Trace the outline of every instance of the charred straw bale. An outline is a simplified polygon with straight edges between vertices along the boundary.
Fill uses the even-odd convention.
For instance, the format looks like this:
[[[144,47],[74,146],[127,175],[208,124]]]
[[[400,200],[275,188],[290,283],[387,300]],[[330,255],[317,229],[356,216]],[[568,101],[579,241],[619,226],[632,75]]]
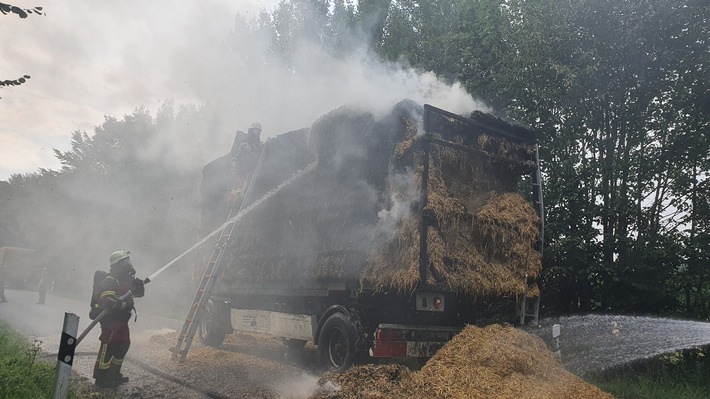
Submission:
[[[371,114],[342,108],[325,115],[315,122],[303,139],[307,150],[317,161],[315,169],[280,190],[240,219],[225,256],[228,267],[222,276],[225,281],[288,281],[294,279],[330,280],[335,279],[357,279],[363,267],[365,254],[371,245],[384,190],[390,155],[401,134],[401,123],[397,115],[377,122]],[[288,148],[304,149],[300,141],[265,157],[265,166],[257,176],[269,175],[270,169],[279,169],[279,160],[285,159],[289,162],[296,158]],[[262,184],[259,176],[256,181],[261,193],[265,193],[277,183]]]
[[[285,281],[310,278],[323,280],[359,278],[362,287],[407,292],[414,290],[420,283],[420,191],[424,172],[425,148],[419,126],[422,108],[410,102],[402,102],[387,119],[377,120],[370,114],[342,108],[323,116],[304,134],[288,136],[290,142],[267,153],[260,176],[272,177],[257,179],[256,191],[260,196],[288,177],[286,171],[295,172],[317,158],[316,168],[287,185],[240,219],[225,256],[228,266],[223,276],[227,281]],[[433,134],[436,140],[429,145],[426,214],[430,215],[427,230],[426,283],[447,287],[457,292],[473,295],[537,295],[537,287],[527,287],[524,276],[537,277],[541,268],[538,245],[540,221],[534,209],[516,190],[521,172],[500,159],[516,146],[515,153],[528,149],[522,143],[491,145],[496,141],[482,133],[470,137],[458,120],[450,129],[460,135],[447,135],[445,127]],[[282,158],[290,163],[285,166],[278,162]]]
[[[513,398],[522,399],[563,398],[590,399],[612,399],[611,395],[607,394],[564,369],[558,357],[549,351],[540,338],[508,325],[491,325],[484,328],[468,326],[441,349],[418,372],[410,372],[400,366],[373,366],[357,367],[341,375],[327,375],[318,382],[321,388],[312,398],[426,398],[459,399],[465,398],[482,399]],[[334,391],[325,389],[331,384],[340,388]]]
[[[260,281],[287,281],[295,279],[308,279],[357,278],[362,262],[362,255],[369,240],[370,225],[374,223],[373,214],[366,205],[371,202],[369,193],[355,189],[330,192],[332,185],[322,185],[322,180],[328,178],[315,171],[270,197],[264,206],[258,207],[244,216],[237,225],[232,244],[226,249],[226,260],[229,266],[224,273],[225,280]]]

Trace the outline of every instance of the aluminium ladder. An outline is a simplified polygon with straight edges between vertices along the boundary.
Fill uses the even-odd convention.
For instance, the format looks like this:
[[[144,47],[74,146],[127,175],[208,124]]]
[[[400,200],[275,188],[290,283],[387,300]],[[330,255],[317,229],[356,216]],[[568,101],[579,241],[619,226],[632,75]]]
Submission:
[[[533,196],[533,203],[541,219],[540,255],[542,256],[544,237],[544,208],[542,186],[539,162],[539,152],[538,145],[535,143],[535,155],[536,171],[532,174]],[[516,313],[519,317],[519,321],[520,325],[524,325],[528,322],[537,325],[539,321],[540,296],[529,298],[524,293],[516,308]],[[539,281],[531,281],[526,273],[525,282],[528,286]]]
[[[255,178],[261,167],[264,157],[263,149],[256,167],[252,175],[244,197],[240,206],[239,211],[231,207],[227,218],[227,222],[223,225],[219,238],[213,249],[192,303],[178,338],[176,346],[172,348],[173,354],[173,358],[179,358],[180,363],[184,362],[200,323],[202,315],[206,307],[222,268],[223,262],[221,262],[223,253],[230,240],[237,221],[236,218],[242,211],[252,189]]]
[[[184,361],[191,345],[198,327],[203,312],[216,283],[218,273],[220,272],[219,264],[224,250],[233,232],[236,221],[232,220],[233,209],[230,209],[228,220],[228,224],[224,226],[217,243],[213,249],[199,285],[193,301],[178,338],[177,344],[173,350],[173,358],[180,358],[180,362]]]

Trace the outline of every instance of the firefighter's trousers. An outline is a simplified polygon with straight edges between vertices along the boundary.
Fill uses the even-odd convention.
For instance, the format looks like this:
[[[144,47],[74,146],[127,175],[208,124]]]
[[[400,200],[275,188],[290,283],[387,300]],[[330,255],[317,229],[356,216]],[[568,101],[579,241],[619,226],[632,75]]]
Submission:
[[[120,374],[120,370],[125,356],[130,346],[130,337],[128,321],[117,321],[101,322],[101,334],[99,338],[101,343],[94,369],[93,375],[97,383],[108,384],[108,385],[115,384]]]

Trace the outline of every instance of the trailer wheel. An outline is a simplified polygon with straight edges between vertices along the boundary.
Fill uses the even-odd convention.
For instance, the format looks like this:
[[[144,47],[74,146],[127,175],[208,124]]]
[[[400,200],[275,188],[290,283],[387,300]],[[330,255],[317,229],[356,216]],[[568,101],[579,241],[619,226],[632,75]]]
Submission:
[[[211,300],[209,300],[207,305],[202,314],[199,329],[199,333],[200,341],[207,346],[216,347],[220,346],[224,340],[226,334],[224,326],[219,324],[221,319],[217,312],[219,312],[219,307]]]
[[[356,330],[345,315],[341,313],[335,313],[328,318],[323,325],[319,334],[318,347],[319,356],[322,366],[331,371],[339,373],[344,372],[353,365],[356,357],[355,346],[357,339]]]

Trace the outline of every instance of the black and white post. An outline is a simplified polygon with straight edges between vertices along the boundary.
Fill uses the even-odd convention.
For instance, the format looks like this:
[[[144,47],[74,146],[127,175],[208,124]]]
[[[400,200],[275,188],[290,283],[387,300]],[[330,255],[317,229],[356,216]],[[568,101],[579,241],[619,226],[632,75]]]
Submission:
[[[552,348],[554,353],[559,357],[561,357],[560,339],[561,331],[561,325],[559,324],[553,324],[552,327],[552,333],[553,343]]]
[[[69,382],[77,341],[76,337],[78,332],[79,318],[76,314],[65,312],[62,334],[59,347],[55,378],[55,386],[53,399],[66,399],[69,387]]]

